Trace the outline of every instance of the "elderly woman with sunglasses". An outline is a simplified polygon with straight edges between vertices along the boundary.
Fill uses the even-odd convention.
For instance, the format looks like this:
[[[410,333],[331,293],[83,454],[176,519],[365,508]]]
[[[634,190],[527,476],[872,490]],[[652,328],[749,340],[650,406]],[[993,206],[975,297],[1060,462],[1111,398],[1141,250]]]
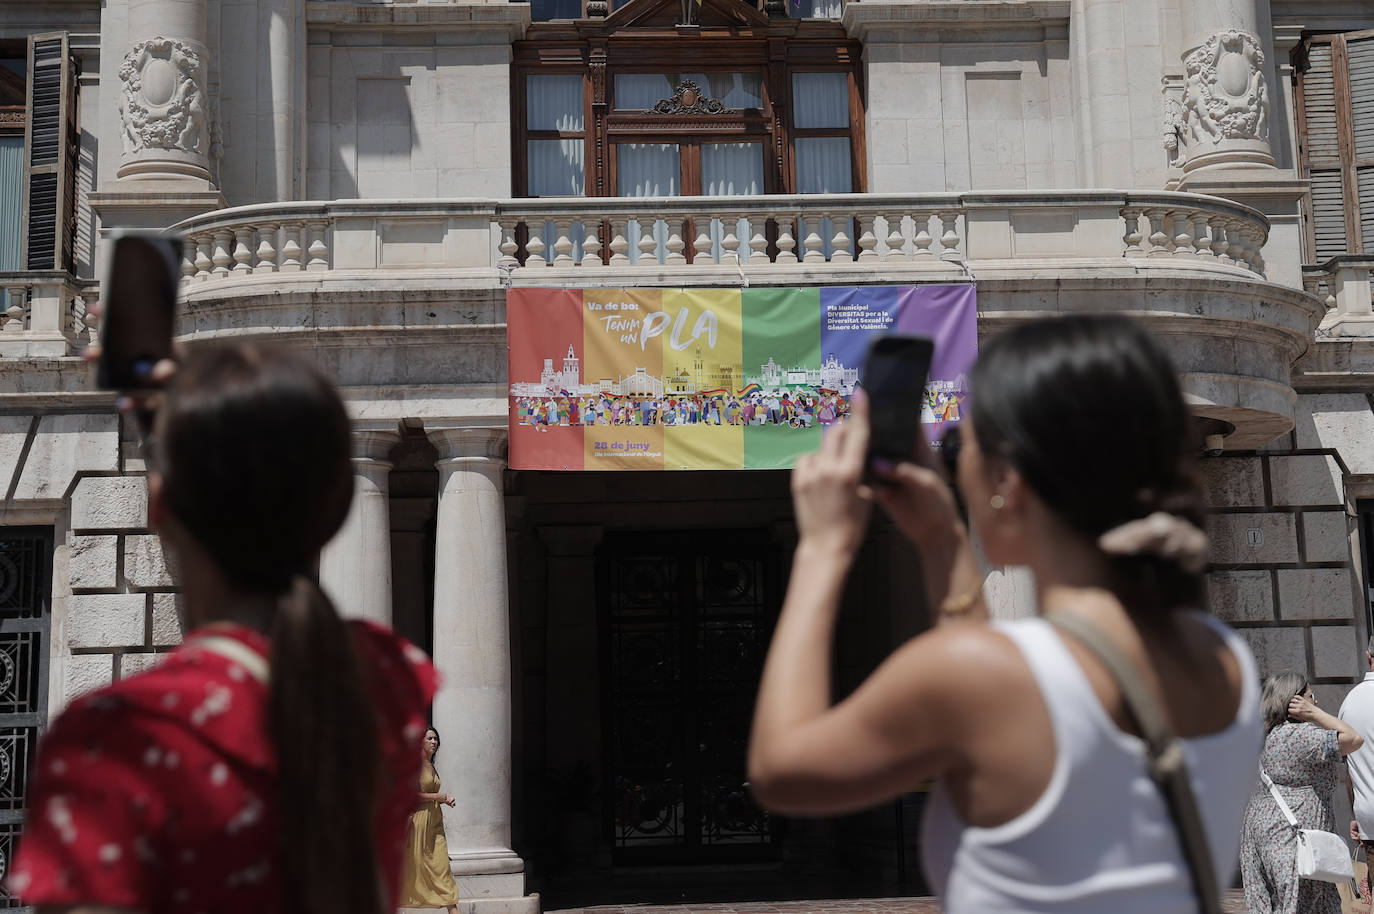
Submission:
[[[1076,616],[1123,654],[1182,739],[1193,791],[1199,802],[1218,884],[1195,886],[1164,800],[1146,772],[1146,754],[1113,676],[1078,641],[1065,639],[1043,618],[988,624],[970,538],[944,478],[914,460],[875,468],[883,485],[863,485],[868,419],[861,397],[850,420],[827,434],[820,452],[799,462],[792,479],[799,540],[790,583],[762,677],[749,755],[751,788],[765,807],[791,814],[832,814],[879,804],[936,778],[924,825],[924,866],[948,913],[1015,912],[1183,914],[1228,883],[1260,744],[1256,666],[1242,639],[1200,610],[1207,539],[1200,529],[1203,501],[1195,477],[1191,419],[1168,360],[1142,328],[1123,318],[1086,315],[1025,323],[988,341],[971,376],[972,402],[957,460],[957,485],[969,509],[969,521],[990,562],[1030,567],[1041,617]],[[929,604],[951,621],[906,643],[845,700],[832,705],[830,667],[835,620],[849,567],[862,541],[874,500],[919,548]]]

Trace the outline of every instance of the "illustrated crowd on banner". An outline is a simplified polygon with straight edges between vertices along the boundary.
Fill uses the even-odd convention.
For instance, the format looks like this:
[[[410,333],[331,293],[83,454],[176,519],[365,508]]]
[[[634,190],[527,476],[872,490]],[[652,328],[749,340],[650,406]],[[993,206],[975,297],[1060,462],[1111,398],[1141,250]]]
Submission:
[[[544,430],[558,426],[784,426],[795,428],[826,427],[844,419],[850,411],[850,397],[838,390],[794,388],[764,391],[756,383],[736,392],[717,390],[693,394],[635,397],[604,392],[596,396],[577,397],[564,390],[546,390],[540,395],[515,397],[518,424]],[[921,421],[939,424],[960,419],[960,404],[966,399],[962,392],[933,384],[927,387],[920,405]]]

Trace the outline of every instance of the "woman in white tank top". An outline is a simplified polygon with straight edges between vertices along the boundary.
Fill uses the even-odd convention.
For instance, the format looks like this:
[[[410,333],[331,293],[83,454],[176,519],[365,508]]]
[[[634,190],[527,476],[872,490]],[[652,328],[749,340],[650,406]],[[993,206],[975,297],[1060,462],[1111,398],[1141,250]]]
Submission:
[[[939,780],[927,809],[922,843],[926,870],[948,913],[1197,912],[1197,897],[1173,822],[1145,767],[1145,752],[1110,674],[1076,642],[1067,642],[1042,618],[990,625],[983,606],[980,575],[950,488],[919,451],[911,463],[873,466],[883,485],[862,485],[868,434],[866,404],[859,397],[852,420],[826,435],[820,452],[800,460],[792,479],[799,540],[789,589],[763,674],[749,755],[750,782],[759,801],[774,811],[799,814],[839,813],[882,803],[933,778]],[[1131,661],[1181,737],[1221,888],[1229,884],[1260,746],[1257,670],[1242,639],[1200,611],[1206,548],[1191,422],[1168,358],[1140,327],[1125,318],[1084,315],[1025,323],[990,340],[972,374],[972,408],[964,424],[956,478],[973,527],[991,563],[1030,567],[1042,615],[1072,614],[1092,625]],[[929,605],[947,622],[905,644],[846,700],[832,707],[829,672],[835,616],[849,567],[865,533],[871,502],[877,501],[919,549]]]

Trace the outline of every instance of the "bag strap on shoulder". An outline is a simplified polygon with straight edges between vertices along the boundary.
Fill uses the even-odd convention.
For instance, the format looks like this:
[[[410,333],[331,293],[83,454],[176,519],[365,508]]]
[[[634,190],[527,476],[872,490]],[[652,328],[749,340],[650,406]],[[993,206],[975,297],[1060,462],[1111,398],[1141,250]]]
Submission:
[[[1271,793],[1276,802],[1291,826],[1298,828],[1299,824],[1295,815],[1278,790],[1275,784],[1267,774],[1262,767],[1258,770],[1262,780]]]
[[[1172,730],[1162,710],[1131,663],[1099,630],[1081,618],[1060,613],[1044,617],[1048,623],[1079,641],[1104,666],[1120,689],[1126,709],[1145,739],[1148,749],[1148,769],[1152,779],[1160,789],[1175,824],[1203,914],[1221,914],[1213,861],[1204,826],[1188,774],[1183,746]]]

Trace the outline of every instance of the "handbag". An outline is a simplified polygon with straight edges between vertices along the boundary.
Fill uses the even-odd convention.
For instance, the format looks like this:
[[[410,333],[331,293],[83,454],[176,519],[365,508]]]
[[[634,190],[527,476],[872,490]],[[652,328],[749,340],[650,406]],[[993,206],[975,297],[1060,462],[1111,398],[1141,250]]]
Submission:
[[[1049,623],[1082,643],[1109,672],[1119,688],[1126,708],[1147,743],[1147,769],[1151,778],[1163,795],[1178,835],[1186,864],[1187,863],[1202,914],[1221,914],[1219,890],[1206,833],[1189,778],[1182,744],[1172,731],[1165,716],[1129,660],[1091,624],[1078,617],[1057,614],[1043,617]]]
[[[1334,883],[1353,882],[1355,877],[1353,864],[1347,844],[1340,836],[1325,830],[1299,828],[1296,817],[1266,772],[1261,767],[1260,775],[1290,824],[1297,832],[1297,875],[1302,878]]]

